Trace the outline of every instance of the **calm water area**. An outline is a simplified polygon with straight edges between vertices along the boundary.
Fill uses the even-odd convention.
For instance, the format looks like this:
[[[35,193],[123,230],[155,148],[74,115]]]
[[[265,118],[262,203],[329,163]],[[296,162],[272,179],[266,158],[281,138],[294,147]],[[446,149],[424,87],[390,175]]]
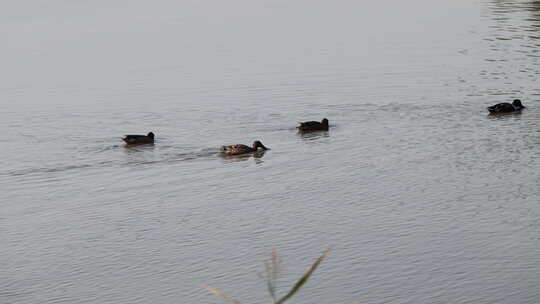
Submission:
[[[219,289],[247,304],[271,303],[260,273],[273,247],[283,259],[279,293],[284,294],[326,247],[333,249],[301,291],[289,303],[403,304],[412,303],[540,304],[540,1],[513,0],[309,1],[262,0],[200,1],[191,0],[135,1],[22,1],[8,0],[0,3],[0,261],[0,304],[107,303],[121,304],[224,303],[200,286],[205,284]],[[216,153],[223,144],[251,143],[260,139],[270,150],[259,156],[224,158]],[[485,107],[519,98],[527,108],[519,114],[490,117]],[[295,131],[298,120],[330,119],[330,131],[302,136]],[[125,147],[120,136],[152,131],[157,135],[154,146]]]

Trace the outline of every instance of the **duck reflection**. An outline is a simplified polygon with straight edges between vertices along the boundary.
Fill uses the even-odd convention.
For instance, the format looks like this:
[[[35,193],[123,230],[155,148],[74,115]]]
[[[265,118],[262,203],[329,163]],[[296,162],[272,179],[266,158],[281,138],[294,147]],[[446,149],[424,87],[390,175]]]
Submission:
[[[248,161],[249,159],[253,159],[256,164],[260,164],[264,162],[263,161],[262,159],[266,153],[266,150],[258,150],[258,151],[251,153],[242,154],[236,155],[231,155],[220,153],[218,153],[218,155],[223,161],[228,163],[239,162]]]
[[[297,133],[300,137],[302,139],[306,141],[314,141],[322,138],[326,138],[330,137],[330,135],[328,131],[314,131],[316,132],[311,132],[307,133],[303,132],[299,132]]]
[[[148,151],[152,151],[155,149],[155,145],[153,144],[145,144],[143,145],[124,145],[123,147],[123,151],[127,154],[129,155],[130,154],[143,152]]]
[[[509,120],[507,119],[516,120],[521,120],[521,111],[516,111],[518,112],[499,113],[491,113],[487,114],[487,118],[489,119],[496,120]]]

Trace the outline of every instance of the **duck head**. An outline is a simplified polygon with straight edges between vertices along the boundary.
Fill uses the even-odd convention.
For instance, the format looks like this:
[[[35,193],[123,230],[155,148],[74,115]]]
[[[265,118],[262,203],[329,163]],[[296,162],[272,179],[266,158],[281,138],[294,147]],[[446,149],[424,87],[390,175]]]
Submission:
[[[151,138],[153,140],[155,136],[153,132],[149,132],[147,135],[147,137]]]
[[[252,146],[254,150],[257,150],[258,146],[259,147],[264,150],[268,150],[268,148],[263,145],[262,142],[258,141],[258,140],[253,142],[253,146]]]
[[[516,109],[519,109],[526,108],[522,105],[521,101],[522,100],[516,99],[515,99],[512,104]]]
[[[328,119],[324,118],[323,118],[321,122],[324,126],[328,126],[329,124],[329,123]]]

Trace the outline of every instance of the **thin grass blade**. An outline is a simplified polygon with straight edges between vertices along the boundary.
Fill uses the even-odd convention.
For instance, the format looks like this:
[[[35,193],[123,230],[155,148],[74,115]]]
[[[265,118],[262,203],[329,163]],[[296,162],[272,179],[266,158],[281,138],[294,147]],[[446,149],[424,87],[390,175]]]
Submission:
[[[224,293],[217,289],[209,287],[210,286],[204,285],[203,284],[203,288],[207,289],[210,292],[215,295],[223,298],[228,302],[232,303],[233,304],[241,304],[240,302],[233,298],[225,295]]]
[[[324,252],[311,266],[305,274],[304,274],[287,294],[275,303],[276,304],[281,304],[283,303],[295,294],[307,281],[311,275],[316,269],[319,265],[324,259],[327,255],[330,250],[331,249],[328,249],[324,251]]]
[[[275,287],[275,282],[273,279],[272,266],[270,266],[269,262],[265,262],[265,267],[266,275],[264,279],[266,280],[267,286],[268,291],[272,298],[274,304],[276,302]]]
[[[280,271],[280,265],[279,258],[277,253],[277,249],[273,248],[272,251],[271,259],[272,263],[272,279],[275,283],[276,281]]]

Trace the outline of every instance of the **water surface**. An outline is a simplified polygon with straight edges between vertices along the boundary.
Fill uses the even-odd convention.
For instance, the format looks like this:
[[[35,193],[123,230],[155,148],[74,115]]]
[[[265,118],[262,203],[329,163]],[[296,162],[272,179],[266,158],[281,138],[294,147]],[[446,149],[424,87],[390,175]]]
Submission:
[[[283,260],[282,293],[328,245],[334,249],[303,290],[292,301],[302,303],[540,303],[540,87],[540,4],[536,1],[336,1],[233,1],[166,1],[21,2],[9,1],[0,5],[2,47],[0,82],[0,169],[0,238],[0,303],[222,303],[200,287],[205,283],[249,303],[268,303],[265,286],[257,275],[272,248],[278,248]],[[222,158],[215,154],[220,144],[251,143],[256,138],[272,149],[260,157]],[[490,117],[484,107],[520,97],[528,108],[520,114]],[[300,137],[294,130],[297,121],[329,118],[331,131]],[[158,136],[155,146],[125,148],[119,137],[127,133],[145,133],[151,130]]]

